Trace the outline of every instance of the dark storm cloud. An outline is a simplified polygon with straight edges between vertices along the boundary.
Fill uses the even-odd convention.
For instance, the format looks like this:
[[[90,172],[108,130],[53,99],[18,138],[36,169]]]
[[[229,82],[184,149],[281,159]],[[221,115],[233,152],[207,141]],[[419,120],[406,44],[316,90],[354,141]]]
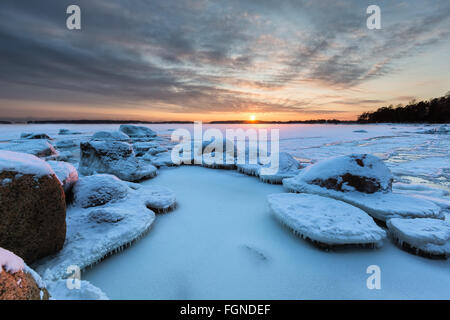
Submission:
[[[315,104],[311,101],[273,99],[269,102],[255,94],[224,84],[245,83],[256,88],[275,88],[307,81],[339,86],[351,86],[384,75],[394,68],[397,60],[414,54],[447,38],[450,9],[448,1],[435,1],[435,9],[419,10],[414,5],[424,6],[419,0],[398,9],[391,3],[385,5],[393,12],[399,12],[397,22],[395,14],[387,17],[386,24],[393,26],[393,30],[368,31],[365,27],[367,1],[318,1],[304,0],[280,1],[262,0],[258,1],[160,0],[146,1],[126,0],[32,1],[2,0],[0,7],[0,97],[4,99],[34,99],[42,101],[105,102],[134,102],[170,106],[181,112],[236,111],[254,110],[263,112],[275,109],[280,112],[311,111]],[[65,28],[65,10],[69,4],[78,4],[82,9],[82,31],[70,31]],[[413,19],[406,19],[400,14],[406,11],[414,11]],[[261,64],[277,64],[277,69],[261,68]],[[38,94],[40,88],[53,91],[52,95]],[[274,42],[261,41],[262,36]]]

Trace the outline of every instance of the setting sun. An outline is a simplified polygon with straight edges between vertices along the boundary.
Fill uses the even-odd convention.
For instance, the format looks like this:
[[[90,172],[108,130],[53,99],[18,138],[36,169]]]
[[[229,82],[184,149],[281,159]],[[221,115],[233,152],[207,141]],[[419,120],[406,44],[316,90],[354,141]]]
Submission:
[[[255,115],[251,115],[250,118],[251,121],[255,121],[256,120],[256,116]]]

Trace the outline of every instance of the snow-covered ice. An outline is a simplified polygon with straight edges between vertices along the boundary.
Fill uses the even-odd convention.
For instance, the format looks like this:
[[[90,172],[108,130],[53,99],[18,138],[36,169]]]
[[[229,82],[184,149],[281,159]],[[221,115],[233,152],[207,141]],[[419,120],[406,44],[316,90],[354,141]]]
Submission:
[[[402,219],[394,218],[387,221],[387,225],[390,233],[395,240],[403,247],[406,245],[411,249],[420,254],[427,254],[433,256],[437,256],[450,257],[450,222],[441,220],[425,218],[409,219]]]
[[[34,175],[38,177],[55,174],[55,173],[49,164],[33,155],[24,153],[15,152],[0,150],[0,172],[5,171],[9,171],[16,172],[19,174],[30,174]]]
[[[9,273],[13,274],[24,269],[25,268],[25,264],[23,260],[10,251],[2,248],[0,246],[0,274],[3,270]]]
[[[59,154],[58,153],[55,148],[45,139],[38,139],[34,140],[29,140],[17,141],[5,144],[0,144],[0,149],[11,151],[27,153],[40,157],[54,156]]]
[[[281,194],[272,194],[267,197],[269,206],[277,218],[297,234],[307,239],[323,244],[331,246],[337,245],[358,244],[368,244],[376,246],[382,246],[382,241],[386,236],[386,232],[375,224],[372,218],[363,211],[344,202],[316,195],[280,193]]]

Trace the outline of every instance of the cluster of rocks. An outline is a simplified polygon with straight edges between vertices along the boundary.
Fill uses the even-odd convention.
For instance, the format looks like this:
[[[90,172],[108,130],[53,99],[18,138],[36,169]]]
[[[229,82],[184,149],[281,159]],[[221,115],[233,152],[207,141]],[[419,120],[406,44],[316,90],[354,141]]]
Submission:
[[[79,171],[72,163],[56,160],[59,153],[51,143],[49,135],[42,133],[23,133],[21,139],[5,145],[0,151],[0,263],[0,299],[49,299],[43,280],[25,264],[33,264],[40,274],[46,273],[45,279],[51,288],[61,292],[61,282],[68,266],[77,262],[82,268],[98,262],[104,257],[125,247],[148,231],[155,217],[154,212],[166,212],[175,208],[176,200],[174,193],[168,188],[153,186],[139,190],[140,185],[129,182],[153,177],[157,174],[155,167],[141,160],[135,155],[134,144],[143,153],[161,146],[152,140],[157,139],[156,134],[148,128],[126,125],[116,132],[97,132],[86,142],[81,141]],[[75,148],[79,145],[74,140],[66,139],[55,142],[58,148]],[[86,294],[103,297],[95,287],[87,283],[85,288],[90,288]],[[61,129],[60,135],[74,135],[79,133]],[[11,268],[14,263],[20,267]],[[53,298],[62,297],[57,294]]]
[[[337,244],[354,244],[356,238],[358,244],[366,244],[367,236],[373,245],[379,245],[383,237],[380,227],[375,228],[374,221],[388,230],[389,235],[404,248],[425,256],[447,258],[450,254],[450,230],[441,207],[425,199],[392,192],[393,177],[386,165],[377,157],[365,154],[354,154],[346,156],[340,156],[321,161],[304,169],[295,177],[283,179],[283,185],[288,191],[300,194],[273,195],[268,197],[269,206],[277,217],[297,233],[324,246],[333,246]],[[373,221],[363,223],[359,222],[355,224],[356,218],[362,214]],[[373,238],[373,231],[378,237]]]

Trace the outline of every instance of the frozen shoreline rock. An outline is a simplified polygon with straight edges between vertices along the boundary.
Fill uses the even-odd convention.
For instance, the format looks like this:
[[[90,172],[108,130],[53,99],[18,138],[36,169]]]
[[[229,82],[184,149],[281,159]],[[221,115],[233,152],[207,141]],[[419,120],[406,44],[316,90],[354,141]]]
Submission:
[[[124,142],[131,143],[131,138],[127,135],[120,131],[101,131],[94,133],[94,134],[91,139],[93,141],[120,141]]]
[[[157,173],[157,170],[154,166],[146,164],[136,158],[131,145],[125,142],[115,141],[91,141],[80,144],[81,154],[79,169],[80,173],[87,175],[91,175],[97,173],[106,173],[115,175],[120,179],[133,182],[154,177]]]
[[[155,213],[147,208],[142,200],[140,190],[128,189],[126,197],[120,200],[108,202],[100,206],[84,208],[72,205],[67,208],[67,240],[61,251],[54,255],[44,258],[34,264],[35,269],[47,282],[60,280],[70,276],[65,272],[69,266],[76,265],[82,270],[99,262],[107,256],[118,252],[130,245],[148,232],[155,218]]]
[[[43,281],[35,272],[25,265],[24,261],[13,253],[0,247],[0,300],[48,300],[49,296],[48,292]]]
[[[29,263],[60,250],[64,244],[66,231],[66,211],[65,194],[60,182],[51,167],[44,161],[32,155],[5,151],[0,151],[0,246],[14,252]]]
[[[281,222],[303,237],[327,246],[359,244],[377,247],[381,245],[383,240],[386,236],[386,232],[375,224],[372,218],[363,211],[344,202],[339,201],[315,195],[286,193],[272,194],[267,197],[270,209]]]
[[[53,140],[52,138],[45,133],[22,133],[20,137],[22,139],[30,139],[28,140],[35,139],[42,139]]]
[[[142,126],[138,126],[126,124],[120,126],[119,130],[129,136],[132,140],[136,142],[141,141],[149,141],[156,137],[157,133],[149,128]]]
[[[51,166],[57,177],[60,181],[66,195],[71,191],[74,185],[78,180],[78,173],[75,167],[71,164],[67,162],[61,161],[48,161],[47,163]]]
[[[81,132],[69,130],[70,129],[61,128],[63,129],[60,129],[58,134],[61,135],[77,135],[82,134]]]
[[[176,204],[176,198],[174,192],[168,188],[162,186],[152,185],[141,189],[141,193],[147,207],[157,213],[165,213],[175,208]]]
[[[295,177],[283,180],[283,185],[288,191],[293,192],[316,194],[344,201],[365,211],[378,220],[383,221],[396,217],[407,218],[434,218],[443,219],[444,217],[440,207],[429,201],[419,198],[391,192],[392,186],[392,176],[388,168],[377,157],[366,155],[363,160],[362,155],[351,155],[321,161],[305,169]]]
[[[450,255],[450,223],[447,221],[427,218],[407,219],[402,219],[394,218],[387,221],[387,224],[390,234],[400,247],[404,248],[408,251],[424,256],[433,257],[439,257],[448,258]]]
[[[299,162],[295,159],[288,153],[284,152],[279,152],[279,160],[278,169],[277,173],[273,174],[262,174],[262,168],[271,166],[271,164],[261,166],[258,171],[258,175],[261,181],[266,183],[277,184],[281,184],[283,179],[292,177],[296,175],[300,172],[301,167]]]
[[[100,206],[112,201],[117,201],[125,198],[128,194],[129,188],[127,184],[119,179],[115,176],[107,174],[97,174],[95,175],[87,176],[80,178],[73,189],[74,199],[74,205],[84,208]]]
[[[43,139],[39,139],[35,140],[26,140],[22,142],[14,142],[2,145],[0,143],[0,149],[9,151],[26,153],[34,155],[38,157],[56,156],[59,154],[51,144],[47,140]]]

